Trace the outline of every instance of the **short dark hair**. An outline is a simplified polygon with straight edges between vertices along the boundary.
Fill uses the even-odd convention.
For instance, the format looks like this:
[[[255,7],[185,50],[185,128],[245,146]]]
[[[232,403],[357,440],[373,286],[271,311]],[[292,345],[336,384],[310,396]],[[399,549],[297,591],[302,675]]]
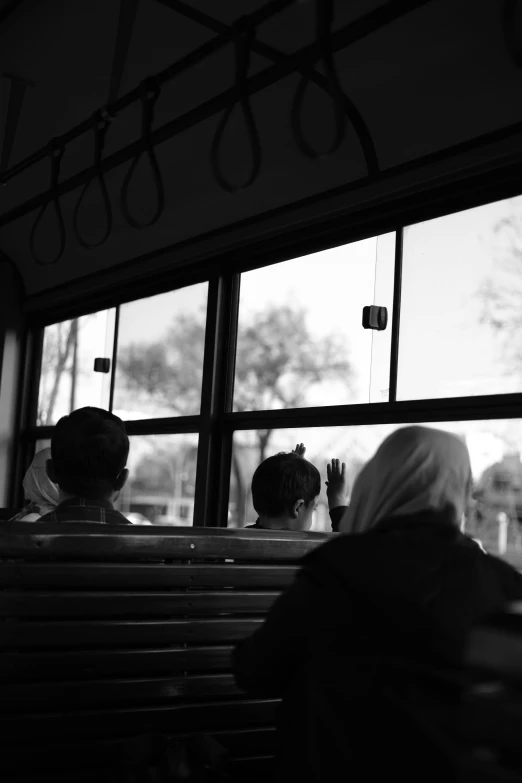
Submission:
[[[289,512],[296,501],[302,498],[307,505],[319,495],[321,487],[320,476],[319,472],[315,466],[296,453],[278,453],[266,459],[257,467],[252,480],[252,495],[254,508],[258,514],[269,517],[276,517]]]
[[[117,478],[126,465],[129,451],[129,440],[123,423],[120,418],[105,410],[93,407],[85,407],[76,410],[59,420],[52,434],[51,447],[51,455],[57,482],[66,492],[82,497],[93,498],[105,498],[114,491]]]

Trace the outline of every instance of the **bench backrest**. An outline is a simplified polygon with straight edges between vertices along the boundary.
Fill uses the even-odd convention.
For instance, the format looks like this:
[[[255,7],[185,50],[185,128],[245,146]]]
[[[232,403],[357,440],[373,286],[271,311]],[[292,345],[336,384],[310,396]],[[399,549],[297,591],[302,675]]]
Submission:
[[[298,567],[296,561],[328,538],[328,534],[303,534],[279,531],[138,527],[122,532],[121,528],[88,524],[54,525],[11,523],[0,530],[0,730],[0,766],[3,780],[20,768],[21,748],[39,742],[38,761],[40,777],[43,781],[46,768],[55,780],[57,758],[69,778],[77,759],[85,757],[87,765],[101,769],[127,749],[131,737],[148,733],[174,735],[209,733],[227,747],[240,765],[255,764],[272,755],[275,700],[250,699],[236,688],[231,668],[232,645],[255,630],[280,592],[292,582]]]
[[[21,511],[23,509],[19,508],[10,507],[12,508],[4,507],[0,507],[0,522],[6,522]]]

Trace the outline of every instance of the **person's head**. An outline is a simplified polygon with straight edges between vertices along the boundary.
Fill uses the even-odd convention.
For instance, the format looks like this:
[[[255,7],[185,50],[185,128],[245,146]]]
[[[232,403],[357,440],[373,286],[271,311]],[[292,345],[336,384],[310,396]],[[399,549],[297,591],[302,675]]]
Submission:
[[[470,501],[472,478],[469,455],[466,445],[456,436],[440,430],[419,426],[411,426],[397,430],[386,438],[370,461],[365,465],[355,481],[349,506],[340,524],[340,532],[347,533],[365,532],[386,519],[414,514],[424,511],[446,511],[454,525],[459,526]]]
[[[321,487],[320,475],[316,467],[302,457],[294,453],[280,453],[268,458],[259,465],[254,474],[252,481],[252,492],[253,504],[263,527],[306,531],[310,529],[312,522],[312,516]]]
[[[125,483],[129,472],[125,468],[129,451],[129,440],[122,421],[116,416],[102,409],[91,407],[85,407],[75,411],[59,420],[52,435],[51,448],[51,458],[47,464],[48,477],[57,483],[60,488],[61,499],[74,496],[95,500],[114,500]]]
[[[37,453],[32,462],[23,479],[24,499],[35,504],[41,508],[47,508],[51,509],[58,505],[59,499],[59,491],[57,485],[51,481],[47,474],[46,466],[48,460],[51,456],[51,448],[45,448]]]

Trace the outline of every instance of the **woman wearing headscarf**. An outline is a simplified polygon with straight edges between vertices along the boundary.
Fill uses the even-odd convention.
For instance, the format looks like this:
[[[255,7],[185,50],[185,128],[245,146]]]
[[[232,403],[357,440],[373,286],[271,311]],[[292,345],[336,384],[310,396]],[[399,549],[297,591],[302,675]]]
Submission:
[[[452,434],[415,425],[394,431],[382,444],[355,481],[350,503],[340,523],[340,534],[308,555],[293,585],[275,602],[263,626],[237,647],[235,654],[236,679],[240,687],[258,697],[283,697],[278,723],[278,765],[280,779],[299,779],[305,781],[377,781],[396,778],[401,781],[455,780],[451,738],[425,715],[442,715],[443,724],[455,705],[456,692],[450,683],[462,659],[467,636],[475,622],[512,600],[522,599],[522,577],[507,564],[483,552],[477,544],[460,532],[461,521],[470,500],[471,470],[466,444]]]
[[[8,521],[36,522],[40,517],[54,510],[59,502],[59,491],[57,485],[52,482],[47,475],[46,466],[47,460],[51,458],[51,448],[45,448],[36,454],[24,477],[23,484],[26,506],[16,515]]]

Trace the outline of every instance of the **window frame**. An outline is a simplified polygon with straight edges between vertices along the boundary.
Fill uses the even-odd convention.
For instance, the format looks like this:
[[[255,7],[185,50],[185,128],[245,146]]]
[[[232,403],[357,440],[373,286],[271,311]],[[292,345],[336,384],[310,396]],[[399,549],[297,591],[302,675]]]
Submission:
[[[208,293],[200,415],[125,422],[128,435],[197,433],[199,438],[196,473],[194,525],[227,527],[233,433],[237,430],[340,426],[387,423],[409,423],[522,418],[522,393],[398,401],[396,397],[400,334],[403,234],[405,226],[520,195],[520,184],[514,178],[518,172],[518,166],[505,170],[500,182],[494,171],[473,175],[458,183],[443,183],[420,198],[418,193],[398,199],[388,198],[386,205],[362,209],[362,218],[347,226],[346,213],[309,223],[306,230],[289,229],[266,241],[248,243],[237,250],[210,258],[190,270],[186,266],[153,276],[145,285],[132,281],[104,291],[96,303],[92,298],[59,304],[47,310],[45,316],[37,312],[28,314],[28,336],[22,382],[23,396],[20,419],[20,450],[12,493],[20,500],[22,473],[30,463],[35,440],[51,436],[53,427],[35,427],[44,326],[110,307],[116,307],[114,358],[117,354],[119,307],[129,301],[182,288],[197,283],[208,282]],[[396,234],[390,370],[389,402],[266,411],[232,412],[241,274],[315,252],[392,232]],[[111,406],[114,394],[115,360],[111,369]]]

